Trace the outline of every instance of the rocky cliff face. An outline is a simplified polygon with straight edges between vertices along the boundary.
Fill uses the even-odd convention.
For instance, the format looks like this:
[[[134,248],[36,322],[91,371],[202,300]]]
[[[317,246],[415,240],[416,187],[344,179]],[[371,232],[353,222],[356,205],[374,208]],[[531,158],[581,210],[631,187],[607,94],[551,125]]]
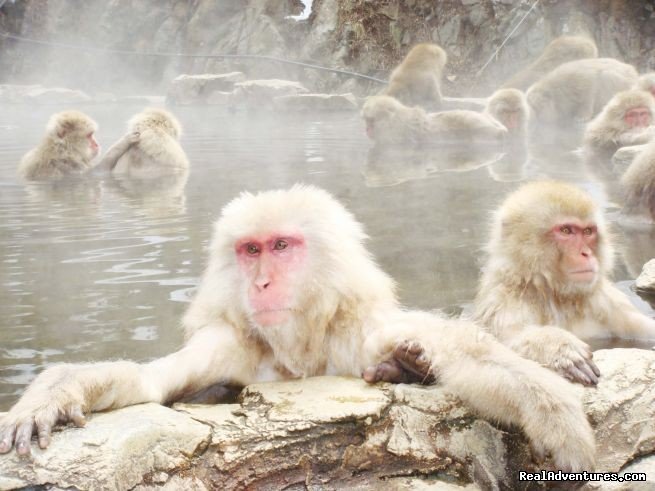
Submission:
[[[315,0],[310,18],[299,22],[288,17],[299,14],[304,7],[299,0],[136,0],[8,0],[0,3],[0,32],[77,47],[30,44],[0,37],[0,83],[43,83],[93,91],[132,92],[160,92],[178,74],[242,71],[250,78],[287,78],[300,80],[312,90],[367,93],[379,87],[374,83],[263,60],[148,56],[111,53],[91,47],[143,52],[169,52],[191,54],[245,54],[266,55],[351,70],[383,79],[414,43],[430,41],[443,45],[449,55],[445,91],[447,95],[484,95],[504,79],[536,57],[551,39],[561,34],[586,33],[595,38],[602,56],[618,57],[644,70],[655,67],[655,1],[627,2],[620,0],[542,0],[527,16],[483,73],[478,72],[533,5],[535,1],[491,0]]]

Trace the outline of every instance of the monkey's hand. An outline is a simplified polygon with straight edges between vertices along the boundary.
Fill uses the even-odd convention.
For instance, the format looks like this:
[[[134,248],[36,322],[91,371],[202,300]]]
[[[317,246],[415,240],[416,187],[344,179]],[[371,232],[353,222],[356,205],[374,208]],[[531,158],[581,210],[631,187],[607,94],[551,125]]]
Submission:
[[[77,426],[83,426],[85,422],[84,411],[87,405],[85,399],[85,391],[80,377],[76,376],[76,367],[72,365],[59,365],[47,369],[35,379],[18,402],[0,420],[0,455],[9,452],[14,444],[19,455],[28,455],[30,451],[30,444],[33,433],[37,434],[40,448],[46,448],[50,442],[52,428],[58,421],[63,423],[71,421]]]
[[[373,383],[381,381],[393,383],[418,383],[426,385],[434,384],[436,380],[432,370],[430,361],[426,355],[423,348],[418,342],[412,341],[403,341],[394,348],[391,358],[369,367],[363,373],[363,377],[366,382]]]
[[[127,142],[131,145],[139,142],[140,140],[140,132],[135,131],[130,133],[126,135]]]
[[[543,365],[552,369],[573,382],[580,383],[587,386],[593,386],[597,384],[600,371],[593,360],[593,354],[588,344],[569,332],[555,326],[533,326],[525,329],[509,341],[508,346],[523,356],[536,361]]]

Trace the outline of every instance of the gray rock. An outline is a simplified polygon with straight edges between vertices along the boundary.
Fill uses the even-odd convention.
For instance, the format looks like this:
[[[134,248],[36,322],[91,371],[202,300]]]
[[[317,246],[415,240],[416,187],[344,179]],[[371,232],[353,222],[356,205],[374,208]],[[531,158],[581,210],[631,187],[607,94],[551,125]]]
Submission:
[[[344,94],[304,94],[280,96],[274,99],[274,107],[279,110],[302,111],[355,111],[358,109],[357,100],[351,92]]]
[[[368,385],[358,378],[319,377],[280,383],[255,384],[243,389],[238,405],[176,405],[173,410],[152,404],[137,406],[91,416],[85,429],[68,428],[55,434],[50,448],[44,451],[34,448],[31,459],[19,458],[13,452],[0,457],[0,490],[47,483],[57,488],[99,489],[151,491],[185,489],[203,491],[210,489],[278,489],[298,482],[311,489],[349,489],[469,491],[480,489],[518,489],[517,469],[532,471],[548,467],[549,463],[534,464],[527,440],[515,429],[501,428],[478,418],[442,388],[384,384]],[[655,353],[647,350],[617,349],[596,351],[595,359],[603,375],[597,388],[578,388],[597,437],[597,470],[616,472],[630,469],[651,471],[655,446]],[[643,489],[647,488],[601,487],[591,482],[586,489]],[[406,474],[432,476],[428,479],[399,477]]]
[[[137,95],[133,96],[125,96],[117,98],[116,101],[117,103],[128,104],[140,105],[159,106],[164,106],[166,99],[164,96],[148,95]]]
[[[212,105],[231,105],[234,101],[234,92],[230,91],[229,92],[225,91],[214,91],[209,94],[206,99],[206,103]]]
[[[0,103],[24,103],[27,98],[27,94],[32,91],[38,89],[42,89],[42,85],[25,85],[3,84],[0,87]]]
[[[635,282],[635,288],[639,290],[650,292],[655,292],[655,259],[652,259],[644,265],[641,273]]]
[[[275,79],[266,79],[264,80],[251,80],[235,84],[234,97],[235,102],[250,107],[270,107],[274,98],[282,96],[305,94],[309,92],[300,82]]]
[[[231,72],[222,74],[181,75],[177,77],[172,81],[167,94],[167,98],[174,104],[184,105],[205,103],[210,96],[216,91],[225,92],[231,92],[236,83],[244,81],[246,78],[242,72]]]
[[[52,104],[71,104],[88,103],[93,99],[87,94],[79,90],[75,90],[63,88],[47,88],[39,87],[31,90],[26,93],[24,103],[33,103],[45,105]]]
[[[49,448],[43,451],[34,446],[30,458],[20,458],[13,452],[0,458],[0,490],[8,490],[20,486],[52,484],[63,488],[72,487],[88,490],[127,490],[142,482],[144,474],[169,471],[180,466],[208,443],[210,428],[178,412],[156,404],[134,405],[117,411],[92,415],[84,429],[69,428],[55,434]]]

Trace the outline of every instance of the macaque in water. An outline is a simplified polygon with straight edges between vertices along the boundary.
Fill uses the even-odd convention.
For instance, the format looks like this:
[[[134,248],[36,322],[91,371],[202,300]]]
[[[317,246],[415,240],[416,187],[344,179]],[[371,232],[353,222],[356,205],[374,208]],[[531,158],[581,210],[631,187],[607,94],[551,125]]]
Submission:
[[[561,65],[531,86],[526,95],[532,116],[539,122],[550,123],[571,124],[582,121],[588,121],[598,114],[609,100],[618,92],[628,90],[636,83],[638,75],[633,66],[609,58],[598,58],[572,61]]]
[[[470,322],[446,319],[432,313],[404,310],[397,301],[393,280],[379,268],[364,245],[365,235],[359,222],[327,192],[308,186],[296,186],[290,189],[240,195],[224,208],[214,230],[208,266],[183,321],[187,339],[185,346],[169,356],[142,364],[124,360],[82,365],[65,364],[48,368],[33,381],[19,401],[0,420],[0,453],[8,453],[15,444],[18,454],[29,454],[32,434],[37,433],[40,447],[48,447],[52,427],[58,422],[84,423],[84,414],[145,402],[170,403],[220,382],[242,385],[321,375],[363,376],[368,382],[437,380],[485,417],[522,428],[538,454],[551,453],[557,468],[579,470],[594,468],[594,439],[577,391],[559,376],[529,360],[523,359]]]
[[[655,98],[647,91],[635,89],[618,93],[612,98],[597,117],[587,125],[584,136],[584,143],[588,149],[614,153],[619,147],[647,143],[655,136],[655,127],[653,123],[653,115],[655,115]]]
[[[503,124],[508,131],[508,138],[515,142],[524,141],[526,136],[529,111],[525,96],[520,90],[511,88],[497,90],[488,100],[484,111]]]
[[[502,142],[507,134],[507,130],[499,121],[487,114],[468,110],[455,110],[436,113],[427,113],[420,107],[407,107],[397,100],[388,96],[373,96],[368,98],[362,109],[362,116],[366,124],[367,135],[379,144],[433,143],[443,141],[471,141]]]
[[[183,171],[189,167],[189,163],[185,153],[179,143],[182,130],[180,123],[170,112],[159,108],[147,108],[130,119],[128,123],[128,132],[111,147],[103,157],[99,165],[117,174],[125,174],[130,176],[141,177]]]
[[[650,92],[655,98],[655,72],[650,72],[640,76],[638,80],[635,88]]]
[[[423,43],[414,46],[401,63],[391,74],[388,87],[380,93],[397,99],[407,106],[420,106],[430,110],[439,110],[442,104],[441,83],[443,70],[447,60],[446,52],[436,44]]]
[[[625,198],[625,204],[622,212],[627,215],[645,215],[650,221],[655,222],[655,138],[642,149],[620,179]]]
[[[97,129],[97,123],[86,115],[78,111],[71,110],[57,113],[51,116],[46,128],[45,136],[38,146],[27,153],[21,160],[18,170],[20,176],[28,180],[36,180],[59,179],[67,175],[83,174],[92,168],[92,161],[98,153],[100,148],[94,136]]]
[[[593,40],[583,36],[562,36],[555,39],[548,44],[539,58],[527,67],[516,74],[503,84],[503,88],[514,88],[522,90],[528,89],[531,85],[556,68],[564,63],[580,59],[595,58],[598,56],[598,50]]]
[[[603,216],[591,198],[583,191],[571,185],[559,182],[546,181],[526,184],[510,195],[496,212],[487,251],[489,256],[484,268],[475,303],[475,320],[485,327],[503,343],[524,357],[533,360],[573,381],[588,385],[596,385],[600,373],[593,361],[591,349],[582,339],[610,337],[655,339],[655,321],[639,312],[624,294],[617,289],[608,278],[613,262],[613,249]]]

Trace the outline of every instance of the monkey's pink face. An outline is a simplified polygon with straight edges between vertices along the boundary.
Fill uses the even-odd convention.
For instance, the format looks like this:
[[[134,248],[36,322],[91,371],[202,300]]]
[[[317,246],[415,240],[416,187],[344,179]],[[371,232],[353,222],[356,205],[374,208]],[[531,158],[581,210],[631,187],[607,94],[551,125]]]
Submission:
[[[596,252],[598,241],[598,233],[596,224],[592,222],[585,223],[575,219],[569,219],[556,224],[551,230],[553,239],[561,255],[561,269],[568,279],[575,283],[591,283],[596,279],[599,268]]]
[[[637,107],[629,110],[625,112],[624,119],[625,123],[631,128],[640,127],[646,127],[650,125],[652,118],[651,111],[646,107]]]
[[[505,111],[501,112],[500,117],[501,121],[505,126],[509,130],[511,130],[519,128],[521,124],[521,112],[517,110],[515,111]]]
[[[252,320],[260,326],[269,326],[285,323],[292,317],[300,288],[304,282],[307,265],[307,250],[304,238],[300,233],[278,235],[277,234],[247,237],[236,242],[235,250],[238,263],[247,285],[248,310]]]
[[[99,152],[100,148],[100,147],[94,136],[94,132],[90,132],[86,137],[89,145],[89,149],[90,157],[91,159],[96,157]]]

